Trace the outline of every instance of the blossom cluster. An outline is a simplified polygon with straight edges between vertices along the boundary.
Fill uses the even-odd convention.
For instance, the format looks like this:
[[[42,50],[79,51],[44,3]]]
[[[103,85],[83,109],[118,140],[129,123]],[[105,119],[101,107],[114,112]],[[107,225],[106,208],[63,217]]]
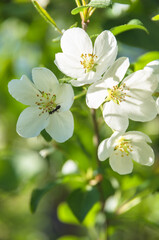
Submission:
[[[152,95],[156,90],[159,83],[159,61],[157,60],[150,63],[143,69],[128,75],[129,61],[128,57],[121,57],[116,60],[118,51],[117,42],[113,34],[109,31],[103,31],[96,39],[93,46],[91,39],[83,29],[79,28],[72,28],[65,31],[61,39],[61,46],[62,52],[55,55],[55,63],[60,71],[71,78],[70,84],[60,84],[55,76],[49,69],[43,68],[33,68],[32,75],[33,82],[24,76],[19,80],[12,80],[9,84],[9,92],[14,98],[22,103],[30,106],[23,111],[20,115],[17,124],[17,133],[25,138],[38,136],[43,129],[54,139],[58,142],[63,142],[67,140],[73,135],[74,123],[72,114],[70,110],[74,100],[74,95],[72,86],[77,87],[84,86],[88,87],[86,95],[86,103],[89,108],[97,109],[101,106],[104,121],[114,132],[111,137],[102,141],[98,148],[98,158],[102,161],[109,158],[112,169],[120,174],[126,174],[132,172],[133,166],[133,160],[141,164],[151,166],[154,161],[154,154],[152,149],[147,143],[151,142],[150,138],[141,132],[134,131],[126,132],[129,124],[129,120],[144,122],[154,119],[159,111],[159,98],[155,101]]]

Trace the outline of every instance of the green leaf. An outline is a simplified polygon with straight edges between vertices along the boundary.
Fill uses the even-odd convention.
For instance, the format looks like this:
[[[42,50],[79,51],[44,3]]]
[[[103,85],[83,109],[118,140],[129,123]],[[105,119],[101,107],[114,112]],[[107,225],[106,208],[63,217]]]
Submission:
[[[32,0],[33,4],[40,14],[44,19],[45,21],[52,25],[55,29],[56,30],[60,33],[62,34],[61,30],[58,28],[54,20],[53,19],[44,8],[41,7],[37,1],[33,0]]]
[[[111,3],[111,0],[91,0],[91,1],[87,6],[93,7],[96,8],[104,8],[108,7]]]
[[[48,142],[50,142],[52,139],[50,135],[45,131],[45,129],[41,131],[41,134],[44,139]]]
[[[153,21],[159,21],[159,14],[157,15],[156,15],[153,17],[152,18]]]
[[[159,59],[159,51],[151,51],[153,52],[149,52],[139,57],[137,61],[134,65],[134,71],[136,71],[144,68],[146,64],[147,64],[152,61]]]
[[[82,6],[74,8],[71,12],[72,16],[73,15],[79,14],[78,13],[83,11],[84,9],[90,7],[88,6]]]
[[[82,222],[85,218],[87,214],[93,206],[95,203],[99,201],[99,194],[96,188],[94,187],[92,187],[88,189],[80,189],[82,188],[77,189],[71,193],[68,199],[68,204],[74,214],[79,221],[80,222]]]
[[[133,29],[137,29],[144,30],[147,34],[148,32],[148,30],[143,26],[142,21],[141,23],[138,19],[134,19],[130,21],[126,24],[118,26],[115,27],[110,29],[111,32],[115,35],[117,35],[126,31],[128,31]]]
[[[74,24],[69,27],[69,28],[73,28],[78,26],[78,22],[75,22]]]
[[[115,3],[126,4],[131,4],[132,3],[131,0],[113,0],[111,1]]]
[[[34,189],[31,195],[30,206],[31,212],[34,213],[35,213],[36,210],[40,201],[46,193],[50,191],[51,190],[56,186],[61,183],[61,180],[58,180],[52,183],[47,184],[44,188],[40,189]]]

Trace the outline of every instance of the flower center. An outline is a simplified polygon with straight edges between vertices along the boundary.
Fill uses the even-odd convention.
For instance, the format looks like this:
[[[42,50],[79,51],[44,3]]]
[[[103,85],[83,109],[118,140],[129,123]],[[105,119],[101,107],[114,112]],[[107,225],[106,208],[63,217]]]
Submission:
[[[112,89],[108,89],[108,95],[106,99],[106,101],[110,101],[111,100],[115,102],[113,103],[120,104],[120,102],[125,101],[125,97],[129,95],[126,94],[126,90],[129,90],[125,83],[124,84],[113,86],[113,88]]]
[[[38,115],[40,115],[46,112],[49,112],[47,113],[51,114],[55,112],[59,110],[57,109],[60,109],[61,106],[56,104],[55,102],[56,100],[56,96],[55,94],[51,96],[51,94],[50,93],[46,93],[43,91],[42,90],[41,95],[39,94],[37,94],[37,97],[40,99],[36,102],[35,103],[38,107],[41,111],[42,110],[41,114]]]
[[[131,143],[131,141],[123,138],[124,137],[120,137],[116,142],[116,145],[114,149],[117,150],[119,150],[124,153],[124,151],[127,156],[128,156],[130,152],[132,152],[133,151]]]
[[[95,72],[96,70],[95,66],[98,64],[95,64],[95,60],[97,57],[96,55],[92,54],[83,54],[81,55],[82,61],[80,61],[81,64],[85,70],[86,74],[87,73],[91,70]]]

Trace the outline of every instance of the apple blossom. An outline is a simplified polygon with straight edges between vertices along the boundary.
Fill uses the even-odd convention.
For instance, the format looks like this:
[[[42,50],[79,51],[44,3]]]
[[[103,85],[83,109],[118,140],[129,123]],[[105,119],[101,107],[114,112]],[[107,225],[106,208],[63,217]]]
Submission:
[[[152,69],[154,76],[158,82],[159,84],[159,60],[155,60],[150,62],[145,66],[145,68],[144,69],[149,71],[150,70],[151,71]]]
[[[157,83],[158,81],[158,86],[156,90],[158,93],[159,91],[159,60],[155,60],[151,62],[146,65],[144,69],[150,71],[148,70],[152,70],[155,78],[156,78]],[[159,96],[156,100],[157,111],[159,115]]]
[[[131,131],[124,133],[118,132],[114,132],[110,138],[103,140],[100,144],[98,148],[98,156],[99,160],[103,161],[109,158],[109,162],[112,169],[120,174],[127,174],[132,172],[133,168],[133,164],[132,160],[133,160],[142,165],[144,165],[151,166],[154,162],[154,153],[152,149],[147,143],[151,143],[151,139],[146,135],[140,132],[136,131]]]
[[[125,131],[127,128],[129,123],[128,119],[131,119],[135,121],[139,121],[143,122],[152,120],[157,115],[157,110],[155,102],[152,96],[151,96],[157,86],[157,82],[153,76],[152,71],[139,70],[131,74],[124,79],[123,78],[126,73],[129,66],[129,62],[128,58],[122,57],[115,61],[115,62],[108,70],[104,75],[102,79],[96,82],[89,87],[86,96],[86,100],[88,107],[97,109],[103,103],[103,115],[104,119],[108,126],[117,131]]]
[[[26,108],[19,116],[16,128],[17,131],[20,136],[27,138],[38,136],[43,129],[54,139],[58,142],[64,142],[72,136],[74,127],[74,123],[72,114],[69,110],[73,102],[74,96],[73,90],[71,85],[67,84],[59,84],[59,83],[56,77],[49,69],[45,68],[34,68],[32,71],[33,82],[28,79],[24,74],[20,80],[13,80],[9,82],[8,86],[10,94],[18,101],[26,105],[30,105],[30,107]]]
[[[117,43],[115,38],[113,34],[109,31],[103,31],[96,39],[94,45],[94,49],[91,40],[88,35],[83,29],[79,28],[72,28],[65,31],[61,39],[61,46],[63,53],[57,53],[55,56],[55,63],[57,66],[63,73],[72,78],[71,83],[74,86],[80,86],[92,83],[101,78],[101,76],[107,69],[115,60],[117,53]]]

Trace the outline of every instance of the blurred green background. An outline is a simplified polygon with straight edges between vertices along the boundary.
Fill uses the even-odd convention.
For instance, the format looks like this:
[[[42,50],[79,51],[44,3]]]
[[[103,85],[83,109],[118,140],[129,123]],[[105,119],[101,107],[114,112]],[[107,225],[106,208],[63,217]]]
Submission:
[[[20,113],[25,107],[10,96],[7,88],[8,82],[12,79],[18,79],[24,74],[31,78],[31,71],[33,67],[44,66],[52,70],[58,78],[64,77],[54,64],[55,53],[60,51],[60,43],[51,41],[59,36],[57,32],[43,20],[29,0],[0,0],[0,7],[0,240],[56,240],[102,240],[99,234],[104,216],[98,213],[100,207],[97,202],[81,225],[68,207],[67,199],[71,191],[79,187],[92,176],[92,171],[96,169],[95,149],[93,143],[93,126],[90,111],[86,106],[84,97],[77,99],[72,108],[75,121],[75,130],[74,135],[67,143],[59,144],[53,142],[47,143],[41,136],[31,139],[21,138],[16,132],[16,122]],[[152,145],[156,156],[155,164],[151,167],[146,167],[135,164],[133,173],[127,176],[119,176],[110,169],[108,161],[102,163],[107,181],[103,188],[108,198],[105,207],[107,215],[107,229],[109,236],[108,240],[159,240],[159,126],[159,119],[157,118],[148,123],[141,123],[131,122],[129,129],[142,131],[150,136],[153,141]],[[119,51],[118,56],[129,56],[133,69],[137,70],[144,67],[147,62],[159,58],[159,22],[154,22],[150,19],[159,12],[159,0],[132,0],[132,5],[116,4],[106,9],[97,9],[91,19],[87,30],[90,35],[99,33],[104,30],[126,23],[132,19],[139,19],[149,31],[149,35],[140,30],[128,31],[117,36]],[[40,4],[45,7],[61,29],[67,29],[77,21],[80,27],[79,15],[71,16],[71,10],[76,7],[74,0],[40,0]],[[57,186],[42,199],[35,214],[31,214],[29,207],[31,192],[36,187],[40,188],[49,182],[53,182],[55,178],[62,173],[67,176],[68,166],[79,174],[68,177],[64,186]],[[111,131],[103,122],[100,111],[97,112],[100,129],[100,140],[110,136]],[[80,89],[75,89],[76,94]]]

